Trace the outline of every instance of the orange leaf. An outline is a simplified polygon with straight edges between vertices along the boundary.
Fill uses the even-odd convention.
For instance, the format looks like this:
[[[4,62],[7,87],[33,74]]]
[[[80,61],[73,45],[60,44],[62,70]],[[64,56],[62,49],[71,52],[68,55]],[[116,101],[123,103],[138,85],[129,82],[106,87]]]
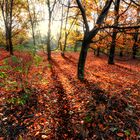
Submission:
[[[113,117],[111,116],[108,117],[112,120],[113,120]]]
[[[122,137],[124,136],[124,134],[120,132],[121,133],[117,133],[117,136]]]

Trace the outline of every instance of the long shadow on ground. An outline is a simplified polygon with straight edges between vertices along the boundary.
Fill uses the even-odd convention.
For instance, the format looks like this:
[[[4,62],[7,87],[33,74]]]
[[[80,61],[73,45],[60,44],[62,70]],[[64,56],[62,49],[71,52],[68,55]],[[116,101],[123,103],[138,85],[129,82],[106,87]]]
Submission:
[[[130,100],[129,102],[126,97],[129,97],[129,91],[123,91],[123,96],[118,96],[122,94],[114,95],[111,96],[99,87],[94,83],[87,80],[86,80],[81,83],[83,84],[81,87],[82,90],[80,90],[83,93],[88,92],[87,95],[90,95],[90,99],[88,103],[89,104],[85,104],[86,108],[84,123],[84,124],[80,126],[84,128],[82,132],[80,132],[80,139],[109,139],[125,139],[128,137],[131,139],[137,139],[139,134],[140,127],[138,125],[140,115],[138,109],[139,111],[138,106],[136,108],[134,103]],[[78,84],[75,83],[78,82],[72,79],[70,73],[69,75],[69,71],[65,71],[61,69],[61,68],[55,60],[51,61],[56,67],[61,74],[62,74],[69,80],[73,87],[76,87],[75,93],[79,93],[80,94],[78,90],[80,89],[80,85],[79,87]],[[131,136],[131,132],[133,133]],[[72,63],[72,61],[69,62]]]
[[[55,139],[58,140],[64,140],[68,138],[72,138],[74,134],[73,135],[73,130],[71,121],[71,117],[69,113],[70,111],[70,106],[65,89],[64,89],[62,84],[60,80],[59,79],[58,73],[56,73],[54,66],[54,64],[52,60],[51,62],[50,62],[52,66],[51,69],[51,77],[53,81],[54,89],[55,92],[56,90],[57,98],[57,114],[55,114],[55,118],[57,118],[58,122],[55,123],[58,123],[57,127],[55,131]]]

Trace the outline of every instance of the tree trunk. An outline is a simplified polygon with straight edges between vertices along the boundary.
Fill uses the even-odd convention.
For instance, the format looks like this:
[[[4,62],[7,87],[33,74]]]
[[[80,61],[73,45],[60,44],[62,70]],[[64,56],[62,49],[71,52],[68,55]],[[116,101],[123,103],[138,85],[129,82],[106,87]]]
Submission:
[[[32,30],[32,35],[34,47],[36,45],[35,34],[34,28],[34,24],[32,23],[31,22]]]
[[[124,50],[120,49],[120,53],[119,56],[122,57],[123,57],[123,51]]]
[[[48,31],[47,44],[47,48],[48,60],[51,60],[51,47],[50,43],[51,39],[50,40],[51,36],[51,13],[50,11],[49,16],[48,27]]]
[[[132,53],[133,51],[132,56],[134,60],[136,57],[138,45],[137,46],[138,36],[138,31],[136,31],[134,38],[134,43],[132,49]]]
[[[111,44],[109,55],[108,64],[114,64],[114,60],[115,52],[116,41],[117,31],[113,31],[116,29],[113,29],[112,43]]]
[[[98,56],[99,58],[100,54],[100,47],[97,47],[97,52],[96,56]]]
[[[9,53],[10,48],[9,50],[9,44],[7,36],[6,39],[6,49]]]
[[[84,37],[83,39],[82,46],[79,59],[78,66],[78,79],[80,80],[84,80],[84,70],[87,54],[88,48],[90,47],[90,43],[93,38],[95,37],[99,30],[100,24],[101,26],[103,22],[105,17],[106,17],[107,14],[111,4],[113,0],[107,0],[105,5],[97,19],[97,21],[93,29],[90,32],[88,22],[85,10],[80,0],[76,0],[77,3],[82,15],[83,20],[85,27]]]
[[[35,15],[34,13],[34,17],[32,17],[31,11],[30,8],[29,4],[30,6],[29,0],[27,0],[27,5],[28,3],[27,7],[28,5],[28,11],[31,25],[32,36],[34,47],[36,45],[35,34],[35,29],[34,31],[35,27],[34,29],[35,25],[35,21],[34,23],[35,19]],[[35,13],[35,11],[33,12]]]
[[[134,42],[132,50],[133,52],[132,56],[134,60],[136,57],[137,51],[139,38],[139,33],[138,35],[139,29],[136,29],[136,32],[134,36]],[[140,8],[138,5],[137,10],[137,26],[140,22],[140,14],[139,16],[140,12]],[[139,0],[139,4],[140,4],[140,0]]]
[[[77,52],[77,49],[78,45],[76,41],[74,48],[74,52]]]
[[[14,0],[11,0],[11,2],[10,7],[11,5],[10,9],[11,7],[10,12],[10,21],[9,25],[10,23],[9,28],[8,32],[10,33],[8,33],[9,35],[9,47],[10,55],[13,55],[13,49],[12,36],[12,25],[13,19],[12,21],[13,13],[13,4]]]
[[[112,40],[110,50],[108,62],[108,64],[114,64],[115,49],[116,45],[117,30],[117,29],[114,28],[113,31]],[[119,14],[119,12],[120,0],[115,0],[115,1],[114,5],[115,3],[114,8],[115,17],[114,22],[114,26],[118,26]]]
[[[58,49],[59,47],[62,52],[62,42],[61,44],[62,34],[63,24],[63,20],[64,12],[63,14],[64,6],[62,4],[61,15],[61,22],[60,31],[60,35],[58,41]],[[64,1],[61,2],[64,3]]]
[[[65,38],[64,47],[62,51],[61,55],[64,56],[65,50],[67,46],[67,41],[69,32],[68,34],[67,29],[68,19],[69,11],[70,7],[69,9],[70,3],[70,1],[68,1],[67,13],[66,14],[65,28]]]
[[[84,81],[84,69],[87,55],[88,47],[89,49],[89,45],[90,44],[86,43],[86,41],[83,41],[81,50],[78,64],[78,79],[82,81],[83,79]]]
[[[10,55],[13,55],[13,49],[12,38],[10,36],[9,41],[9,47]]]
[[[64,55],[66,48],[67,44],[67,40],[68,36],[69,35],[65,34],[65,40],[63,49],[61,55],[64,56],[65,54]]]

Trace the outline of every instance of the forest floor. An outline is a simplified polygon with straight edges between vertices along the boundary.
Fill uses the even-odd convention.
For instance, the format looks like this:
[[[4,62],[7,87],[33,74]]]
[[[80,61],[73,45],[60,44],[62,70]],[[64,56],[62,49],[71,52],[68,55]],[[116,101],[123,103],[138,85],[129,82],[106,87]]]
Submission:
[[[86,63],[85,74],[85,80],[81,83],[77,78],[77,66],[79,53],[67,52],[63,58],[59,53],[52,53],[52,60],[48,63],[46,54],[40,51],[39,55],[43,60],[37,65],[32,65],[29,70],[28,79],[28,85],[26,85],[26,92],[18,88],[9,90],[7,86],[0,85],[0,140],[6,139],[31,140],[39,140],[43,139],[48,140],[140,140],[140,61],[138,60],[121,61],[117,60],[115,65],[107,65],[107,56],[102,56],[98,57],[94,56],[92,52],[89,52]],[[20,77],[16,76],[20,73],[15,73],[5,69],[3,70],[4,61],[9,55],[3,50],[1,50],[0,55],[0,79],[2,84],[6,74],[10,74],[8,78],[10,77],[17,81]],[[16,56],[25,58],[25,64],[28,60],[25,53],[14,52]],[[22,72],[22,78],[25,78]],[[6,85],[11,84],[6,83]]]

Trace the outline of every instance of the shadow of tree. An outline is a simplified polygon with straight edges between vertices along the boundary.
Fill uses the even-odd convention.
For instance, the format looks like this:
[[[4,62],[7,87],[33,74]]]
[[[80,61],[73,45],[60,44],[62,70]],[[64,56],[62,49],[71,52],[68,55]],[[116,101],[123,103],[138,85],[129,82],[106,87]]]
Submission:
[[[128,104],[127,100],[123,95],[123,98],[119,97],[120,94],[113,96],[112,96],[104,90],[96,83],[92,82],[94,81],[89,81],[85,79],[82,83],[76,79],[71,78],[71,76],[70,71],[62,69],[60,65],[58,64],[57,60],[53,60],[52,63],[57,69],[57,72],[61,73],[62,75],[68,79],[70,84],[75,88],[74,95],[78,94],[79,101],[81,97],[81,100],[85,98],[85,95],[90,96],[88,103],[85,103],[85,113],[84,111],[85,116],[84,120],[84,124],[80,124],[79,127],[83,128],[82,131],[81,131],[72,138],[77,139],[83,140],[86,139],[108,139],[112,138],[117,139],[121,138],[116,134],[123,130],[132,129],[133,129],[138,136],[139,128],[139,127],[137,123],[139,121],[136,109],[132,111],[134,112],[133,116],[130,115],[128,109],[130,104],[130,107],[132,103]],[[124,134],[123,139],[127,138]],[[114,128],[118,128],[116,130],[112,129]],[[70,61],[68,62],[72,63],[74,62]],[[79,95],[81,91],[82,95]],[[79,112],[75,112],[76,115]]]
[[[71,55],[67,56],[63,56],[62,58],[66,61],[74,66],[77,66],[76,59]],[[55,64],[56,64],[56,63],[55,62]]]
[[[118,63],[116,64],[115,65],[115,66],[121,69],[126,70],[129,72],[133,72],[136,76],[137,73],[139,76],[140,73],[138,68],[136,69],[132,68],[130,63],[129,67],[124,65],[122,65]],[[134,64],[133,63],[133,65],[134,65]]]
[[[73,87],[75,88],[74,94],[75,96],[81,91],[82,94],[80,95],[79,93],[78,98],[80,101],[84,100],[86,94],[91,98],[87,105],[85,102],[85,106],[83,106],[84,109],[86,107],[87,110],[84,111],[85,115],[83,116],[86,116],[90,114],[91,112],[94,113],[96,109],[96,104],[106,104],[108,100],[108,97],[104,94],[104,90],[103,90],[96,84],[85,79],[85,80],[81,82],[79,80],[79,84],[77,83],[77,79],[75,79],[71,78],[71,74],[67,71],[62,70],[58,63],[54,60],[52,60],[52,64],[56,66],[59,72],[67,78],[72,86]],[[92,134],[93,136],[93,130],[92,126],[90,127],[88,127],[88,135],[87,132],[87,127],[82,125],[83,124],[79,124],[79,128],[75,128],[80,130],[75,130],[79,133],[74,134],[76,135],[72,137],[76,140],[80,139],[81,140],[87,139],[85,138],[87,137],[89,138]],[[103,114],[99,113],[98,118],[102,121],[104,120],[102,115]],[[73,117],[75,116],[79,116],[79,113],[77,112],[75,112]],[[77,118],[77,120],[82,119],[80,120],[81,122],[83,118]],[[96,133],[99,129],[100,128],[96,128]],[[98,132],[98,135],[102,134]],[[95,122],[97,121],[96,119]]]
[[[64,89],[62,84],[60,80],[59,81],[59,77],[58,73],[56,73],[55,67],[57,66],[58,68],[58,66],[53,59],[52,61],[51,59],[50,64],[52,65],[51,70],[51,79],[52,77],[54,87],[57,92],[56,95],[57,93],[57,103],[58,109],[57,114],[55,114],[56,119],[57,117],[58,123],[55,133],[55,139],[58,140],[63,140],[68,138],[72,138],[74,134],[73,131],[73,127],[71,121],[71,115],[69,114],[70,110],[70,106],[65,89]]]

